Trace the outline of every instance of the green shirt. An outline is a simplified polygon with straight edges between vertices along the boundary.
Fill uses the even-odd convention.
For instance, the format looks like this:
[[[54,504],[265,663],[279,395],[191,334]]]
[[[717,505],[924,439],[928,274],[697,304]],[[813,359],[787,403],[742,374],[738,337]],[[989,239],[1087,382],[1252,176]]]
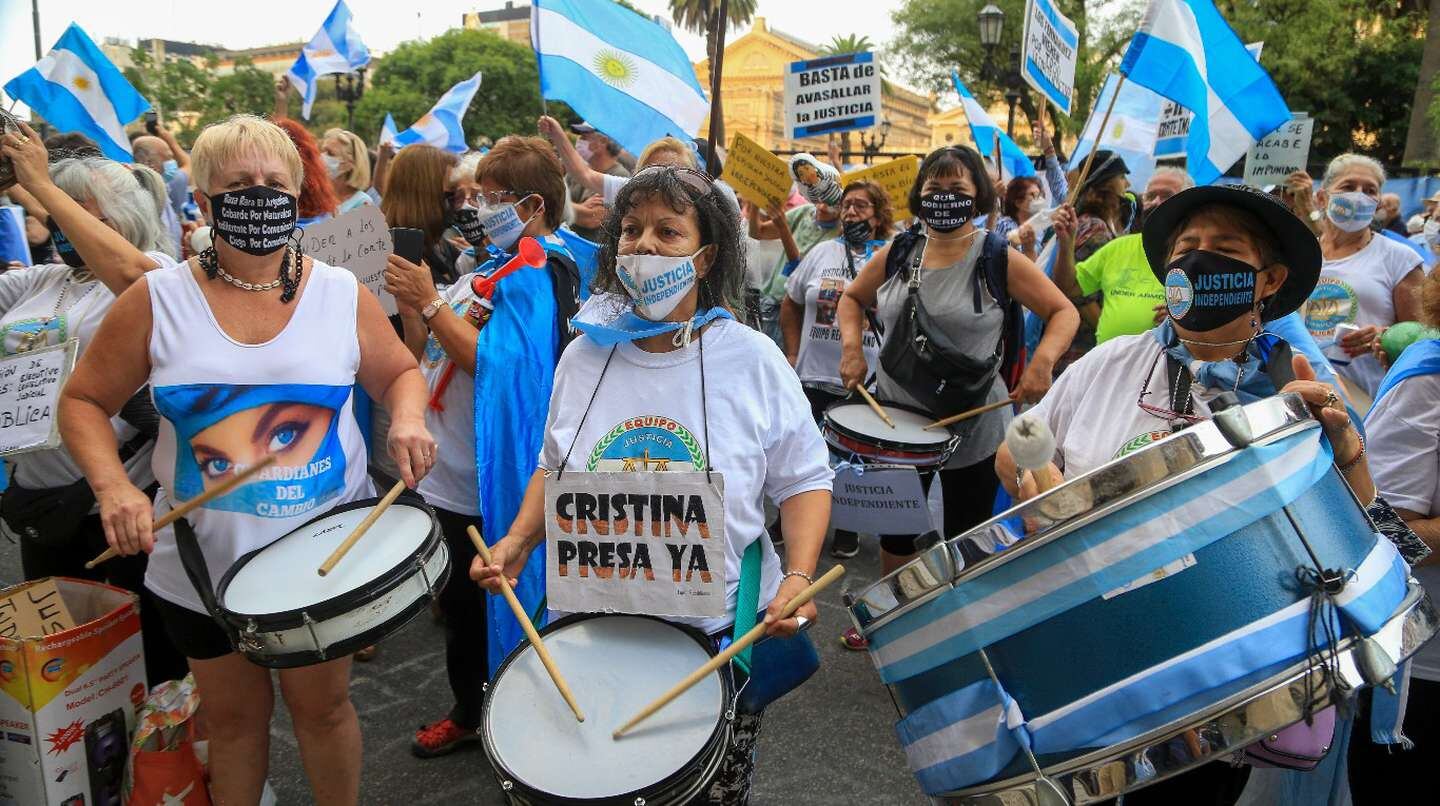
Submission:
[[[838,217],[831,228],[822,228],[816,220],[814,204],[805,204],[794,208],[786,212],[786,218],[802,260],[815,244],[827,239],[837,237],[840,233]],[[784,296],[787,278],[781,273],[788,259],[783,253],[772,270],[770,281],[764,290],[765,295],[778,302]]]
[[[1155,325],[1155,307],[1166,301],[1163,288],[1150,269],[1139,233],[1113,239],[1076,266],[1076,276],[1079,287],[1085,296],[1103,292],[1101,314],[1096,330],[1096,344],[1102,343],[1117,336],[1138,334],[1151,330]]]

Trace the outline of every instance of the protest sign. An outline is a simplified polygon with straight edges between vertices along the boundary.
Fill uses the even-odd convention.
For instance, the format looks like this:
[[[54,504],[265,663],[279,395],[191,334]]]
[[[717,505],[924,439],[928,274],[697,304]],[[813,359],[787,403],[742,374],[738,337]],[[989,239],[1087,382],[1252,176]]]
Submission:
[[[1246,160],[1244,172],[1244,184],[1259,187],[1281,183],[1292,173],[1306,169],[1315,119],[1297,114],[1296,117],[1252,146]]]
[[[1051,0],[1028,0],[1022,38],[1023,56],[1021,73],[1026,82],[1039,92],[1067,116],[1071,113],[1078,48],[1078,30],[1075,24],[1059,12]]]
[[[726,613],[726,546],[722,474],[684,471],[648,472],[570,472],[546,478],[544,488],[547,543],[546,558],[546,592],[550,608],[565,612],[607,612],[689,617],[720,617]]]
[[[17,354],[0,360],[0,456],[8,456],[31,451],[54,448],[60,445],[57,412],[60,393],[74,365],[78,342],[72,339],[62,344]]]
[[[880,72],[871,51],[823,57],[811,60],[791,62],[784,76],[784,102],[786,125],[786,138],[791,140],[834,132],[870,128],[878,124],[882,101]]]
[[[59,591],[53,578],[44,579],[8,589],[6,594],[0,598],[0,637],[17,639],[45,636],[75,628],[76,624]]]
[[[919,159],[912,154],[894,160],[851,171],[843,175],[841,182],[842,186],[848,186],[851,182],[860,181],[874,182],[883,188],[890,200],[893,214],[897,220],[908,217],[908,195],[918,173]]]
[[[917,471],[914,467],[856,466],[844,464],[836,468],[832,491],[831,523],[834,527],[869,534],[918,534],[932,530],[931,517]]]
[[[744,199],[764,209],[782,202],[788,197],[791,180],[786,162],[738,131],[733,137],[721,177]]]
[[[349,270],[378,297],[387,315],[395,315],[398,311],[395,300],[384,288],[383,272],[393,248],[391,234],[378,206],[364,205],[340,216],[306,227],[303,232],[302,247],[304,253],[319,261]]]
[[[1158,158],[1176,158],[1185,156],[1187,138],[1192,116],[1191,112],[1182,105],[1167,99],[1162,105],[1153,155]]]

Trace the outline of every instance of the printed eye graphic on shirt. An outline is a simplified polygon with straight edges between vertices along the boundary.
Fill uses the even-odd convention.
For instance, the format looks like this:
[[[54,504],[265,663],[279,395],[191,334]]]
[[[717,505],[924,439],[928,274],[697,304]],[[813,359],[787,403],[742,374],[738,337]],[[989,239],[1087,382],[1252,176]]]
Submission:
[[[1342,281],[1330,278],[1321,278],[1305,304],[1303,314],[1306,327],[1316,339],[1332,337],[1336,326],[1342,323],[1354,323],[1358,315],[1359,306],[1357,294],[1351,286]]]
[[[646,415],[626,419],[607,432],[591,451],[586,469],[590,471],[656,472],[671,471],[696,471],[705,469],[704,450],[692,432],[675,420],[662,416]]]
[[[309,512],[339,494],[344,486],[345,458],[337,427],[351,387],[314,385],[238,385],[194,384],[155,388],[154,395],[157,410],[174,426],[177,442],[172,500],[184,501],[220,485],[266,457],[276,455],[276,463],[251,482],[204,505],[208,508],[272,518],[287,518]]]

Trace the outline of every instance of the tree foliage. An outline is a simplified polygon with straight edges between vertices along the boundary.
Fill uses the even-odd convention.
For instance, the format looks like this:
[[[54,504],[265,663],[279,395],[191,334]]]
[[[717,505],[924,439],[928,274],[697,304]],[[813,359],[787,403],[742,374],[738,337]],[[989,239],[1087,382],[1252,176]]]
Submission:
[[[199,64],[188,59],[172,58],[157,62],[149,51],[137,48],[132,51],[133,66],[124,69],[125,76],[169,121],[180,124],[179,138],[189,141],[204,126],[238,113],[267,114],[271,109],[273,97],[273,76],[255,67],[248,58],[238,59],[231,71],[222,75],[218,69],[218,59],[211,53]]]

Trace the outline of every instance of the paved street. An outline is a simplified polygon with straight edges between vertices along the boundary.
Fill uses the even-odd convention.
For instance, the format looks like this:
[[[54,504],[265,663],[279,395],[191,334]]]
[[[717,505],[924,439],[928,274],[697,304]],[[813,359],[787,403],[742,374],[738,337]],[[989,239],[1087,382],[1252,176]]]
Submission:
[[[804,687],[766,711],[753,804],[901,805],[926,803],[909,773],[893,732],[894,710],[867,657],[844,650],[835,637],[848,623],[837,586],[820,598],[821,621],[812,632],[822,651],[822,668]],[[425,614],[382,644],[374,662],[357,665],[351,690],[362,721],[366,747],[361,801],[367,804],[503,804],[483,752],[474,744],[451,756],[425,761],[414,758],[407,749],[413,728],[440,715],[450,705],[443,660],[441,629]],[[270,780],[282,805],[311,803],[295,742],[282,707],[273,727]],[[863,541],[861,554],[849,562],[848,585],[857,588],[875,579],[878,562],[874,541]],[[0,582],[7,585],[20,580],[18,547],[0,538]],[[822,562],[821,572],[829,567],[828,554]]]

